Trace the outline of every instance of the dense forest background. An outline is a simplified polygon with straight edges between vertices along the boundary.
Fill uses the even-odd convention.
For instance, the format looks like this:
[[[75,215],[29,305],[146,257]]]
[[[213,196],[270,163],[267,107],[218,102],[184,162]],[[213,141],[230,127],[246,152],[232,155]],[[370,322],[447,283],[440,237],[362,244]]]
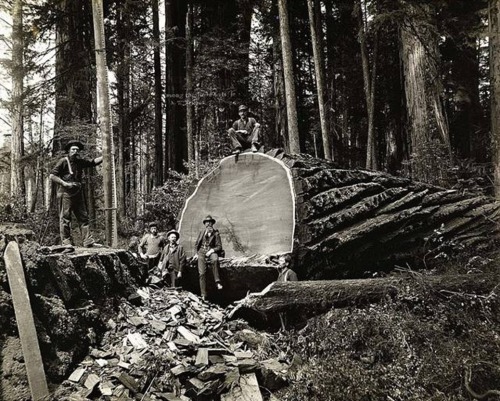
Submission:
[[[238,105],[246,103],[263,128],[265,150],[281,146],[288,152],[332,159],[339,168],[366,168],[379,170],[450,188],[500,195],[500,166],[499,156],[500,118],[500,40],[498,36],[499,0],[408,1],[368,0],[194,0],[104,1],[106,53],[110,76],[117,207],[120,233],[127,236],[142,230],[142,223],[152,218],[162,221],[164,230],[175,226],[178,212],[190,188],[216,161],[230,153],[226,130],[237,116]],[[10,113],[1,123],[9,127],[0,156],[1,220],[31,220],[42,241],[50,230],[48,215],[54,211],[48,174],[67,141],[76,138],[85,142],[87,155],[96,156],[102,147],[97,103],[95,53],[91,0],[11,0],[2,2],[2,13],[9,16],[11,31],[1,38],[10,51],[1,61],[2,75],[12,81],[2,105]],[[94,172],[86,177],[89,212],[98,226],[102,219],[102,178]]]

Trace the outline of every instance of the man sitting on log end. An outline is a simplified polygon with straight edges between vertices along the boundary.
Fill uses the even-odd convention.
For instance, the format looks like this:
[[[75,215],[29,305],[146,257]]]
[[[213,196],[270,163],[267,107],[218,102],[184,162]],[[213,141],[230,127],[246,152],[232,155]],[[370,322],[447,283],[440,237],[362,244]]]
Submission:
[[[260,147],[259,141],[260,125],[253,117],[248,117],[248,108],[244,105],[240,105],[238,111],[239,111],[240,119],[236,120],[228,131],[229,136],[231,140],[231,144],[233,148],[233,154],[237,155],[246,149],[250,148],[252,152],[257,152]]]
[[[206,228],[200,232],[196,241],[195,248],[197,253],[192,260],[198,260],[198,267],[200,287],[202,298],[206,299],[207,295],[206,282],[207,261],[211,262],[214,277],[218,291],[223,288],[220,281],[219,270],[219,254],[222,250],[222,245],[219,231],[213,227],[216,221],[209,215],[202,221]]]

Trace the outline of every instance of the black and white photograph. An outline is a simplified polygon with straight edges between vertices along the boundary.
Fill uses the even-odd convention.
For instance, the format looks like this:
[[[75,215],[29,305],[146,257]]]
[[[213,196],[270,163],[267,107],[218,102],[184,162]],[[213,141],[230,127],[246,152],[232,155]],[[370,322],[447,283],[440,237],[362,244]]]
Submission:
[[[500,399],[500,0],[0,0],[0,401],[495,401]]]

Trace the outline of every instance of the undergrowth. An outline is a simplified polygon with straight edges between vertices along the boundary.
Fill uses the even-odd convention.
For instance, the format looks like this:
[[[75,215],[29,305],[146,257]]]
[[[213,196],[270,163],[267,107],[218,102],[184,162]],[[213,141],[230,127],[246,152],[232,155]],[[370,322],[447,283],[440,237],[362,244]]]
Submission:
[[[374,401],[432,400],[457,401],[474,399],[473,395],[485,395],[484,400],[500,400],[500,304],[498,287],[488,295],[482,296],[463,293],[439,293],[431,291],[425,286],[425,280],[415,279],[413,283],[401,289],[396,298],[363,308],[334,309],[323,315],[310,319],[304,329],[281,332],[278,342],[291,359],[304,361],[290,375],[291,385],[276,395],[283,401],[338,401],[353,400]]]

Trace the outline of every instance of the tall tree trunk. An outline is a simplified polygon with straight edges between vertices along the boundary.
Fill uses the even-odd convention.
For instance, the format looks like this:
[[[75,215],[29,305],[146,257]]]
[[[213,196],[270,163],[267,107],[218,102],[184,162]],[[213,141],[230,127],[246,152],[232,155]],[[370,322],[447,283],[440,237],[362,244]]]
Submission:
[[[127,165],[130,160],[131,151],[130,150],[130,48],[128,40],[130,30],[129,11],[127,6],[128,2],[123,2],[118,11],[117,28],[117,34],[119,38],[118,59],[118,63],[116,75],[117,83],[118,117],[117,148],[117,212],[119,221],[123,221],[128,211],[134,210],[129,205],[127,194],[127,185],[130,181],[130,172],[127,172]]]
[[[107,70],[103,11],[102,0],[92,0],[93,12],[97,80],[98,84],[99,106],[100,127],[102,135],[103,152],[103,176],[104,202],[106,221],[106,238],[108,246],[117,247],[117,242],[116,199],[116,189],[114,163],[113,139],[111,129],[111,116],[109,98],[109,90]]]
[[[187,106],[186,115],[187,138],[188,144],[187,148],[188,150],[188,162],[192,162],[194,159],[194,149],[193,124],[194,120],[193,105],[193,42],[192,34],[193,22],[193,7],[192,3],[188,3],[188,8],[186,16],[186,108]]]
[[[21,160],[24,152],[23,125],[23,85],[24,75],[23,54],[24,50],[23,31],[23,0],[15,0],[13,4],[12,11],[13,30],[12,31],[12,128],[11,151],[11,177],[10,194],[18,199],[15,201],[20,201],[25,205],[25,193],[24,170]]]
[[[275,143],[270,144],[269,146],[289,148],[287,130],[285,89],[283,71],[279,26],[276,24],[273,28],[273,93],[275,112],[274,119],[275,117]],[[277,7],[274,3],[273,5],[272,5],[275,16],[278,12]]]
[[[289,153],[300,153],[300,140],[298,127],[296,98],[293,65],[291,42],[290,38],[287,0],[278,0],[278,5],[280,26],[280,30],[282,54],[285,86],[285,93],[287,109],[288,134],[289,144]]]
[[[162,82],[161,73],[160,50],[159,10],[158,0],[152,0],[153,27],[154,51],[154,76],[155,98],[155,164],[155,185],[160,186],[163,184],[163,145],[162,124],[163,120],[162,115]]]
[[[309,19],[311,34],[314,60],[316,84],[318,96],[318,104],[320,119],[321,131],[323,143],[324,157],[331,160],[332,158],[332,153],[330,137],[328,129],[326,111],[324,92],[324,71],[322,51],[322,35],[321,24],[316,21],[322,22],[321,21],[320,15],[316,15],[316,11],[319,7],[319,0],[307,0]]]
[[[91,40],[92,20],[90,2],[82,1],[60,0],[58,4],[58,14],[56,31],[55,96],[54,136],[53,147],[54,151],[62,150],[69,139],[74,139],[74,135],[72,125],[82,123],[88,124],[92,122],[92,96],[94,89],[95,77],[92,76],[92,65],[93,61]]]
[[[491,87],[490,91],[491,103],[491,132],[492,142],[494,177],[494,191],[496,199],[500,201],[500,27],[500,0],[490,0],[490,10],[489,14],[490,20],[490,73]]]
[[[187,143],[185,125],[186,110],[182,103],[182,98],[185,94],[185,80],[186,76],[185,67],[185,60],[186,52],[184,48],[185,30],[187,4],[185,0],[165,0],[165,22],[166,42],[165,46],[166,64],[166,135],[165,158],[165,171],[169,168],[179,171],[183,170],[183,160],[187,160]]]
[[[431,6],[427,5],[416,6],[411,3],[407,3],[406,8],[408,15],[401,28],[402,54],[405,82],[405,90],[409,123],[411,151],[411,174],[414,179],[436,183],[442,183],[446,180],[447,168],[451,162],[451,151],[447,120],[442,107],[440,92],[442,87],[439,73],[437,41],[436,33],[432,31]]]
[[[336,90],[337,90],[335,82],[335,63],[334,61],[337,56],[335,52],[335,46],[336,22],[333,11],[333,0],[325,0],[326,38],[326,85],[328,98],[327,99],[327,119],[329,127],[329,131],[332,135],[333,150],[332,155],[332,160],[339,161],[341,151],[342,143],[335,127],[335,115],[330,111],[336,109]]]
[[[371,72],[370,71],[370,63],[367,43],[366,42],[366,28],[365,19],[363,15],[363,5],[361,0],[360,0],[355,3],[357,17],[359,24],[359,31],[358,38],[360,45],[363,73],[364,87],[368,120],[367,144],[366,159],[366,163],[365,167],[368,169],[378,170],[378,165],[374,131],[375,89],[376,75],[377,38],[375,38],[375,42]]]

